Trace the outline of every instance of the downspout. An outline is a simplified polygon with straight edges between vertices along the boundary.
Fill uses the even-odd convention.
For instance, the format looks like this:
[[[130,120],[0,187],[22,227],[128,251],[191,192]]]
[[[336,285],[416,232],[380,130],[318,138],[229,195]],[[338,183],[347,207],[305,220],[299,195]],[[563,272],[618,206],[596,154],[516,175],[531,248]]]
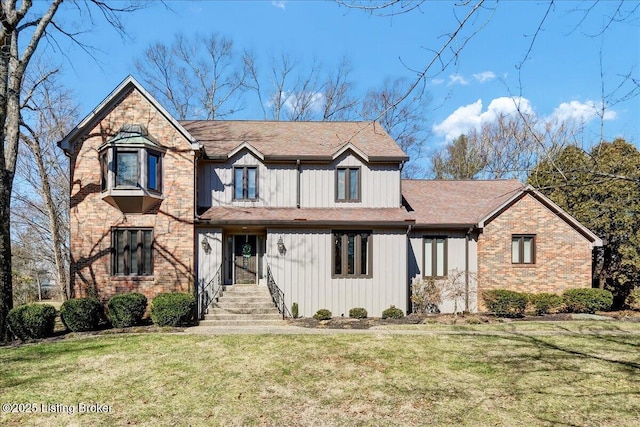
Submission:
[[[300,159],[297,159],[296,162],[297,177],[296,180],[296,206],[299,210],[301,206],[300,197],[301,199],[301,192],[300,188],[301,182],[301,163]]]
[[[469,240],[470,234],[473,229],[469,228],[465,235],[465,311],[469,313],[469,308],[470,304],[469,299]]]

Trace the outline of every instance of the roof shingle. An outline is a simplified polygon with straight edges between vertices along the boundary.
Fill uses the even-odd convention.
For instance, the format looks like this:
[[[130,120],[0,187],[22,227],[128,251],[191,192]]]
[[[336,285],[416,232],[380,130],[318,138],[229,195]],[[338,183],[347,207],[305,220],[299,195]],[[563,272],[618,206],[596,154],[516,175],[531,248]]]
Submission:
[[[211,157],[227,155],[243,143],[247,143],[267,157],[272,156],[331,157],[343,147],[350,143],[370,158],[396,158],[401,161],[408,159],[401,149],[379,124],[370,122],[295,122],[273,121],[194,121],[180,121],[183,127],[204,146],[206,154]]]
[[[469,225],[476,224],[488,214],[506,202],[524,188],[523,184],[516,180],[407,180],[402,180],[402,193],[408,208],[415,216],[417,225]]]

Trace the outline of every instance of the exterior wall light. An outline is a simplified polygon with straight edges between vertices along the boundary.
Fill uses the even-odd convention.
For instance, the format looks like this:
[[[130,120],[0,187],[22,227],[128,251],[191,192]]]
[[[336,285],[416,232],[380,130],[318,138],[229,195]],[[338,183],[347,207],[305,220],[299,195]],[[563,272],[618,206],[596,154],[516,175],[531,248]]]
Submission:
[[[286,255],[287,250],[285,246],[283,241],[282,236],[278,239],[277,244],[279,254],[283,256]]]
[[[209,254],[211,252],[211,248],[212,249],[206,236],[204,236],[201,243],[202,248],[206,254]]]

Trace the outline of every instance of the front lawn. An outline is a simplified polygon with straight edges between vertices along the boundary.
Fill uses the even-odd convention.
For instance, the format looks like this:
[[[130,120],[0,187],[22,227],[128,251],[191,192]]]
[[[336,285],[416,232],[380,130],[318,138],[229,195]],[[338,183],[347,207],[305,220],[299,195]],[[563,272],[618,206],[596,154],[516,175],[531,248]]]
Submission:
[[[66,339],[55,342],[0,348],[0,403],[29,404],[32,413],[0,413],[0,424],[10,426],[111,425],[148,425],[209,426],[213,425],[342,426],[420,426],[424,425],[499,426],[527,425],[634,426],[640,424],[640,324],[575,322],[567,332],[563,326],[544,325],[542,334],[529,333],[531,326],[478,325],[468,328],[449,328],[458,333],[402,334],[410,331],[326,335],[238,335],[204,336],[176,334],[125,334]],[[101,413],[78,413],[78,408],[109,410]],[[439,324],[438,331],[448,331]]]

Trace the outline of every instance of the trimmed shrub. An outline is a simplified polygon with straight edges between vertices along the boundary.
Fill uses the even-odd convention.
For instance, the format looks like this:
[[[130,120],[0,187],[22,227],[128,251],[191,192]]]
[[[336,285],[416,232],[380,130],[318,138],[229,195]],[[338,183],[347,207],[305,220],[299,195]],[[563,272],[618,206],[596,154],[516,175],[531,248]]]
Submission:
[[[562,302],[562,297],[559,295],[551,293],[536,293],[528,295],[529,302],[533,305],[536,315],[541,316],[539,315],[548,314],[552,310],[556,309],[561,306]]]
[[[60,312],[61,319],[66,328],[74,332],[97,330],[104,317],[104,307],[97,298],[91,297],[84,298],[72,299],[64,302],[61,307]]]
[[[578,313],[594,313],[597,311],[606,311],[611,309],[613,302],[613,296],[610,291],[596,288],[584,288],[580,289],[573,289],[565,291],[562,296],[567,312]]]
[[[291,310],[293,319],[297,319],[299,316],[299,307],[298,303],[294,302],[292,305],[292,310]]]
[[[525,311],[528,299],[525,294],[509,290],[498,289],[496,290],[487,290],[482,293],[482,297],[488,311],[500,317],[507,317],[509,318],[522,317]]]
[[[140,322],[145,312],[147,304],[147,298],[142,294],[134,292],[118,294],[110,299],[107,304],[110,319],[113,326],[117,328],[122,328],[134,326]]]
[[[404,312],[400,309],[393,306],[389,307],[391,308],[385,309],[382,313],[382,318],[385,319],[398,319],[404,317]]]
[[[52,335],[55,322],[56,310],[52,305],[44,304],[29,304],[16,307],[9,311],[7,318],[9,328],[16,337],[23,341],[30,339],[43,338]]]
[[[154,324],[158,326],[178,326],[192,324],[194,312],[196,306],[196,302],[194,296],[186,293],[163,293],[155,297],[152,302],[151,311],[151,318]]]
[[[632,290],[625,300],[625,304],[631,309],[636,310],[640,310],[640,287]]]
[[[320,309],[314,314],[313,318],[320,321],[321,320],[328,320],[332,318],[332,314],[330,310],[326,309]]]
[[[362,319],[367,318],[368,314],[367,310],[361,307],[358,307],[350,309],[349,313],[349,317],[351,318]]]

